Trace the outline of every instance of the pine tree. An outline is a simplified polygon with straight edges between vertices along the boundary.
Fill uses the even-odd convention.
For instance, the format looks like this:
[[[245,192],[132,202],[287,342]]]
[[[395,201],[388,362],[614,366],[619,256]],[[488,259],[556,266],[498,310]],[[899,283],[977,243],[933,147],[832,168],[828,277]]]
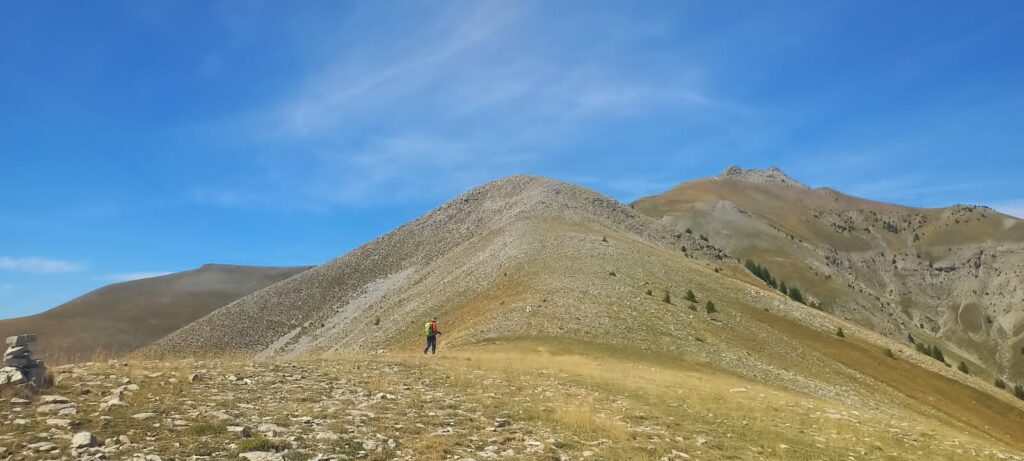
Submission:
[[[803,296],[801,292],[798,288],[794,287],[789,290],[789,297],[793,300],[802,304],[805,303]]]
[[[937,346],[933,346],[931,350],[931,353],[932,357],[941,362],[945,363],[945,360],[944,355],[940,348]]]
[[[786,285],[784,281],[783,281],[779,283],[779,288],[778,288],[781,293],[785,295],[788,295],[788,290]]]

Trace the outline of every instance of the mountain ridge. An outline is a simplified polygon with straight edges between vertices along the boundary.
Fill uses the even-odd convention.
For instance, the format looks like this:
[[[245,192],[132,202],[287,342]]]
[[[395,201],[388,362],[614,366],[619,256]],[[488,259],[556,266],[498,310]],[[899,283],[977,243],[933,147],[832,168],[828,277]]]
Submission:
[[[1024,221],[982,206],[960,205],[938,208],[917,208],[862,199],[827,188],[809,189],[718,177],[686,181],[661,194],[633,201],[634,208],[677,229],[692,228],[737,257],[752,259],[770,268],[774,274],[800,286],[802,291],[831,311],[894,338],[917,336],[953,349],[958,357],[989,371],[992,378],[1010,376],[1018,380],[1024,377],[1019,355],[1014,352],[1021,344],[1024,295],[1018,276],[1024,275]],[[948,301],[958,299],[955,315]]]
[[[130,352],[159,338],[198,318],[202,315],[248,293],[301,272],[310,266],[279,267],[220,264],[205,264],[199,268],[165,275],[114,283],[98,288],[43,312],[27,316],[0,320],[0,337],[26,333],[37,333],[40,339],[33,347],[36,352],[52,361],[71,361]]]

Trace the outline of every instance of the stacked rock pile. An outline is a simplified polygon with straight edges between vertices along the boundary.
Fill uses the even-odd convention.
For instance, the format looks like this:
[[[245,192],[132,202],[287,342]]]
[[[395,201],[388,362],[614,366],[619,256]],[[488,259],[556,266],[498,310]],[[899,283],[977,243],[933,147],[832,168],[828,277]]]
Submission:
[[[28,345],[36,341],[36,335],[32,334],[7,337],[6,342],[8,347],[3,358],[3,368],[0,368],[0,385],[28,385],[38,389],[44,387],[45,366],[42,360],[32,358]]]

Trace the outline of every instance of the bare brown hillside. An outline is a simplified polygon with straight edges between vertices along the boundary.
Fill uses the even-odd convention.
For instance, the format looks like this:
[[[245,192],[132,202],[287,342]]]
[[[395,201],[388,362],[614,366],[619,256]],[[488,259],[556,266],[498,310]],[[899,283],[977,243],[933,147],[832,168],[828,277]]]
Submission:
[[[1024,223],[985,207],[960,205],[944,208],[922,209],[864,200],[827,188],[811,189],[776,170],[744,170],[734,166],[717,177],[688,181],[662,194],[637,200],[632,206],[639,211],[677,229],[689,229],[740,259],[751,259],[770,270],[775,278],[801,290],[811,303],[818,303],[827,311],[858,322],[892,338],[913,338],[942,347],[953,366],[962,360],[988,380],[1000,376],[1024,380]]]
[[[871,459],[926,458],[935,453],[914,448],[937,441],[970,440],[973,448],[958,447],[941,457],[1024,450],[1022,403],[984,380],[960,373],[868,329],[791,300],[766,287],[732,257],[698,235],[676,230],[595,192],[545,178],[516,176],[478,187],[419,218],[332,261],[225,306],[147,347],[138,357],[225,356],[289,363],[327,354],[369,354],[382,360],[418,360],[424,320],[437,315],[442,328],[441,353],[466,357],[473,379],[455,384],[469,393],[469,381],[494,383],[480,391],[493,396],[532,391],[534,374],[554,373],[554,381],[596,385],[606,379],[634,385],[601,389],[600,395],[649,402],[643,418],[658,412],[658,421],[689,421],[693,433],[709,433],[720,424],[777,441],[768,433],[808,433],[813,438],[794,459],[816,459],[839,455],[828,450],[850,431],[820,421],[844,420],[875,427],[870,421],[889,421],[904,427],[941,427],[940,432],[912,435],[892,448],[873,445],[842,454]],[[498,351],[528,374],[505,381],[490,374],[492,351]],[[805,405],[779,396],[804,396],[814,401],[806,419],[779,418],[778,408]],[[569,370],[541,365],[548,355],[587,356],[586,364]],[[731,445],[710,459],[719,459],[744,448]],[[637,369],[602,369],[618,362],[635,364]],[[781,440],[760,456],[786,456],[778,451]],[[494,402],[503,412],[516,408],[517,402]],[[662,454],[684,443],[665,439]],[[651,442],[619,443],[630,451]],[[665,373],[686,375],[682,380],[665,378]],[[648,430],[663,423],[649,422]]]
[[[37,355],[51,362],[90,359],[95,355],[114,355],[132,351],[153,341],[234,300],[301,272],[309,267],[266,267],[208,264],[198,269],[145,279],[112,284],[95,290],[42,313],[25,317],[0,320],[0,337],[26,333],[37,333],[40,341],[32,347]]]

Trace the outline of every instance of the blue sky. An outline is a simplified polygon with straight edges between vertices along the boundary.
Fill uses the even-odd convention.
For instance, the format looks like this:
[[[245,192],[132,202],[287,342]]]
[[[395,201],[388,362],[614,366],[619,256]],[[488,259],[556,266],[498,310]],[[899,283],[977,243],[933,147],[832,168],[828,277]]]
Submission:
[[[328,260],[482,182],[520,172],[547,175],[593,187],[623,201],[662,191],[683,180],[716,174],[728,165],[779,166],[801,181],[875,199],[920,206],[979,203],[1024,216],[1024,34],[1024,6],[1019,2],[858,1],[754,2],[490,2],[277,2],[243,1],[5,2],[0,5],[0,318],[39,312],[111,281],[192,268],[207,262],[273,265],[312,264]]]

